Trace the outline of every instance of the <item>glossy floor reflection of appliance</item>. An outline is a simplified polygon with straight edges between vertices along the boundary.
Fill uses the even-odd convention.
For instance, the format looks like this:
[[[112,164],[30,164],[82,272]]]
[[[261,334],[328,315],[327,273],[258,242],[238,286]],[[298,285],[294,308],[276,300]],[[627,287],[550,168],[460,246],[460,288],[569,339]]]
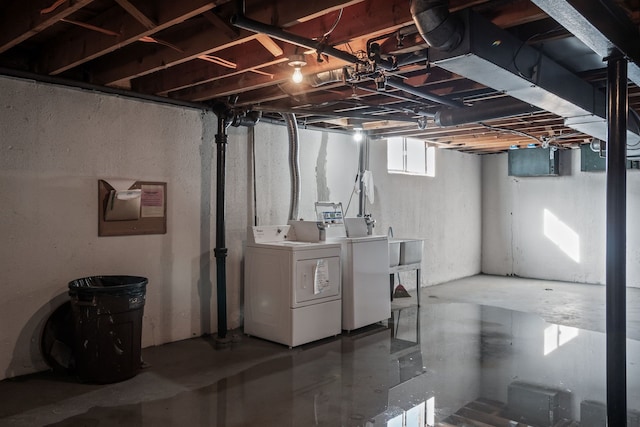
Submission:
[[[605,412],[605,336],[600,332],[549,322],[536,315],[493,306],[439,301],[428,296],[434,292],[427,291],[423,306],[396,308],[387,326],[375,325],[293,348],[246,336],[235,330],[236,340],[225,349],[216,349],[212,339],[197,338],[142,350],[144,359],[150,366],[128,381],[106,385],[80,384],[71,376],[47,372],[0,381],[0,426],[237,426],[349,426],[354,427],[403,426],[518,425],[513,423],[556,426],[600,426]],[[628,342],[628,405],[632,421],[640,408],[640,343],[632,338]]]

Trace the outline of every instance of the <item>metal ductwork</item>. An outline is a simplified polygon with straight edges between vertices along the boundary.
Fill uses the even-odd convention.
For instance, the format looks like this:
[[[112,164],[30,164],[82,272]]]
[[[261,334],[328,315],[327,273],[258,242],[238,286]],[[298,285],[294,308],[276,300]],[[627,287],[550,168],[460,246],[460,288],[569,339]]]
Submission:
[[[640,87],[640,45],[637,41],[640,37],[637,27],[619,6],[611,1],[605,0],[596,1],[590,0],[532,0],[533,3],[570,32],[597,54],[603,58],[609,57],[614,50],[618,50],[632,61],[628,65],[628,78]]]
[[[327,84],[340,83],[344,81],[345,77],[345,73],[343,69],[336,69],[338,70],[333,70],[321,72],[307,76],[306,79],[307,83],[316,88]]]
[[[299,143],[298,128],[295,115],[291,113],[281,113],[287,127],[289,139],[289,161],[291,181],[291,192],[290,203],[289,220],[298,220],[299,202],[301,195],[299,163]]]
[[[433,48],[446,51],[450,51],[456,48],[462,40],[464,32],[464,26],[457,16],[449,13],[449,4],[448,0],[412,0],[410,8],[412,17],[421,35],[428,44]]]
[[[500,118],[505,118],[540,111],[540,109],[530,104],[509,97],[505,97],[487,101],[479,102],[470,107],[460,108],[447,108],[436,112],[434,120],[437,125],[442,126],[453,126],[490,120]]]
[[[607,130],[605,96],[600,90],[557,63],[540,51],[526,44],[472,11],[467,9],[460,14],[465,27],[464,36],[458,47],[449,52],[435,50],[430,53],[432,63],[442,68],[480,83],[544,110],[565,118],[565,125],[602,140],[606,140]],[[636,143],[640,135],[629,131],[629,140]],[[629,150],[630,155],[640,155],[640,149],[636,149],[634,154]]]

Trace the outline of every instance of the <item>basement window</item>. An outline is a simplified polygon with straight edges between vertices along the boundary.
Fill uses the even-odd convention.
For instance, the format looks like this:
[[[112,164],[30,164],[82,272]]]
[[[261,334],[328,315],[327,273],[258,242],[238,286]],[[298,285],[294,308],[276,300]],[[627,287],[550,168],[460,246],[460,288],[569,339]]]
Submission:
[[[387,138],[387,164],[389,173],[400,174],[405,174],[434,177],[435,175],[435,147],[431,147],[423,140],[412,138],[397,137]]]

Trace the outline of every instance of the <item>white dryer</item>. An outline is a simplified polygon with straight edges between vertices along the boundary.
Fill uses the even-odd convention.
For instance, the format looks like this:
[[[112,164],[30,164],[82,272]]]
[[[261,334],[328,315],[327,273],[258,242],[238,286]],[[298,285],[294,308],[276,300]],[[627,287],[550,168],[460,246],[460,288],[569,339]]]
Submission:
[[[244,333],[293,347],[341,333],[341,299],[342,295],[340,257],[341,245],[337,243],[315,243],[294,241],[287,239],[290,226],[253,227],[249,234],[245,258]]]
[[[391,316],[391,306],[389,292],[388,253],[388,236],[374,236],[346,238],[341,239],[342,249],[343,270],[342,329],[349,331],[382,321],[387,321]]]

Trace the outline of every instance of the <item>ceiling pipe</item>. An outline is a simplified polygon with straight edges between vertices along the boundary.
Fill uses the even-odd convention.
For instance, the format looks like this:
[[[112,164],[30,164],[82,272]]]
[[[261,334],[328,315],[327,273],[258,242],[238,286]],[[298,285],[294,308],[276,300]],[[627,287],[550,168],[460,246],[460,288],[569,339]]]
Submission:
[[[349,63],[364,63],[360,59],[349,53],[304,37],[286,32],[275,26],[269,25],[253,20],[242,15],[237,14],[231,17],[231,24],[237,27],[257,33],[265,34],[273,38],[307,48],[316,50],[319,54],[323,53]]]
[[[256,125],[259,121],[262,115],[261,111],[249,111],[245,113],[235,113],[231,122],[231,126],[238,127],[243,126],[248,127],[252,127]]]
[[[464,31],[464,27],[460,19],[456,16],[449,13],[449,4],[448,0],[412,0],[410,8],[411,14],[418,30],[424,39],[431,47],[441,50],[450,51],[456,48],[460,43],[463,37]]]
[[[341,113],[319,111],[310,109],[290,108],[284,108],[264,106],[253,106],[253,110],[276,113],[287,113],[316,116],[322,116],[328,118],[349,118],[372,121],[382,121],[384,120],[416,123],[416,119],[406,115],[399,115],[394,111],[395,115],[374,115],[358,114],[351,112],[339,112]]]
[[[447,98],[437,95],[428,92],[407,84],[400,80],[395,78],[388,78],[386,81],[386,85],[403,91],[405,92],[419,97],[433,102],[452,107],[463,107],[463,104],[460,102],[451,100]]]

